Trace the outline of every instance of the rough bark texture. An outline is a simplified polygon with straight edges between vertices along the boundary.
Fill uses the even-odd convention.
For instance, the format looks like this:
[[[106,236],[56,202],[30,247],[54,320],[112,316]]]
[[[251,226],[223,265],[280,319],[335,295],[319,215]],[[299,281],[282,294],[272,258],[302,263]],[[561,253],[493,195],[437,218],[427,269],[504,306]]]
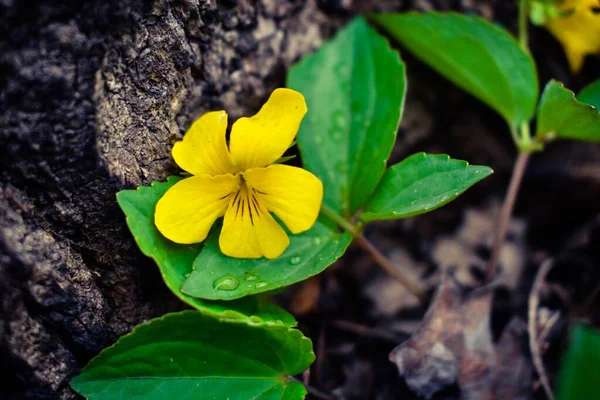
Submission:
[[[254,112],[273,89],[283,85],[287,66],[318,47],[354,12],[374,9],[436,8],[474,11],[492,18],[496,1],[392,1],[242,0],[124,0],[109,2],[102,0],[0,0],[0,370],[0,398],[75,398],[67,382],[91,357],[142,321],[182,307],[161,282],[153,263],[141,255],[130,236],[114,197],[117,190],[162,179],[175,171],[169,149],[196,117],[209,109],[227,109],[231,120]],[[421,100],[414,98],[405,118],[415,131],[436,129],[426,120],[418,119]]]
[[[94,354],[142,321],[182,307],[164,288],[152,263],[140,254],[127,230],[114,196],[119,189],[164,178],[173,167],[169,148],[195,117],[207,110],[226,108],[232,119],[254,111],[272,89],[283,84],[286,67],[302,55],[316,49],[343,19],[326,17],[326,6],[312,1],[201,1],[197,0],[149,1],[40,1],[6,0],[0,2],[0,136],[1,145],[0,216],[0,357],[3,373],[0,379],[0,398],[74,398],[67,381]]]

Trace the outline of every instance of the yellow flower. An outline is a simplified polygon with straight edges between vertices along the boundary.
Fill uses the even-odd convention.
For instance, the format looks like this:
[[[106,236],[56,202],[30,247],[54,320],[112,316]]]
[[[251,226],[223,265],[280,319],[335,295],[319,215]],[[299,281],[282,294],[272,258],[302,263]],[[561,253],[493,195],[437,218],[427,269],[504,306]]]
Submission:
[[[593,10],[600,7],[600,0],[565,0],[559,3],[560,15],[548,19],[545,25],[548,30],[560,41],[565,51],[570,67],[573,72],[579,72],[583,64],[586,55],[595,54],[600,52],[600,14]]]
[[[169,189],[157,204],[155,212],[155,223],[159,231],[167,238],[178,243],[189,244],[203,241],[217,218],[224,216],[223,225],[219,240],[220,249],[225,255],[241,258],[258,258],[264,256],[271,259],[280,256],[289,245],[289,239],[285,231],[269,213],[273,212],[293,234],[309,230],[317,220],[323,195],[322,182],[307,170],[286,165],[274,164],[292,144],[307,108],[304,98],[300,93],[289,89],[276,89],[258,113],[251,118],[241,118],[233,124],[228,148],[226,141],[227,115],[225,111],[209,112],[195,121],[182,140],[174,145],[172,155],[178,165],[193,176],[182,180]]]

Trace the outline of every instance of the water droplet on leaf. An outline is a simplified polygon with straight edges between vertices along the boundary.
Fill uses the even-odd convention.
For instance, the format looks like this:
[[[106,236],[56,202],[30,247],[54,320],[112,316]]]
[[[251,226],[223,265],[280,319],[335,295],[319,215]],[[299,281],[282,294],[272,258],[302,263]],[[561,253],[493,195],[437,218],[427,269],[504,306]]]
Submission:
[[[257,283],[256,283],[255,287],[257,288],[261,288],[267,286],[267,282],[259,282]]]
[[[245,279],[248,281],[252,281],[257,280],[257,276],[250,274],[249,274],[245,276]]]
[[[299,264],[301,261],[301,257],[297,256],[290,258],[290,264],[295,265]]]
[[[314,237],[312,240],[313,244],[317,246],[321,244],[322,242],[322,238],[320,237]]]
[[[234,277],[230,275],[226,275],[222,277],[217,279],[213,282],[213,288],[217,290],[224,290],[228,291],[236,289],[239,285],[239,284],[238,280]]]

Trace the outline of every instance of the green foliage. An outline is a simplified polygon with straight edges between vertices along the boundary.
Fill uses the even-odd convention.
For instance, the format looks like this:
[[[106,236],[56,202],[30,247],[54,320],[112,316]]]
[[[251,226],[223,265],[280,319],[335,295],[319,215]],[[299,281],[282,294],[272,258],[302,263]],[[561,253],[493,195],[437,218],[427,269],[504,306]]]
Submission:
[[[399,219],[421,214],[443,206],[454,199],[470,187],[493,172],[488,166],[473,166],[464,161],[452,159],[446,155],[434,155],[422,153],[417,153],[388,169],[360,217],[365,222],[376,220]]]
[[[581,102],[594,106],[598,110],[600,110],[600,79],[593,82],[581,90],[577,96],[577,99]]]
[[[304,387],[290,378],[306,369],[314,359],[311,343],[300,331],[290,328],[297,323],[290,314],[265,299],[267,294],[320,273],[343,255],[352,240],[352,233],[340,231],[340,226],[357,235],[361,228],[351,217],[362,207],[361,221],[403,218],[423,213],[444,205],[493,172],[488,167],[472,166],[444,155],[415,154],[386,171],[386,164],[394,144],[406,92],[405,70],[397,52],[361,18],[356,18],[315,54],[307,57],[290,71],[288,86],[304,94],[309,110],[298,134],[298,143],[306,167],[324,182],[324,212],[308,232],[290,236],[290,245],[278,259],[241,259],[224,256],[219,247],[220,222],[216,223],[204,244],[186,245],[174,243],[163,237],[154,225],[154,213],[157,201],[181,178],[171,176],[167,182],[120,192],[117,197],[131,231],[142,252],[155,260],[168,287],[183,301],[199,310],[172,314],[141,325],[98,356],[71,382],[74,389],[91,400],[176,398],[183,399],[302,399],[306,392]],[[518,49],[507,33],[481,20],[457,16],[411,14],[407,16],[378,16],[377,20],[426,61],[432,62],[454,81],[495,108],[514,126],[531,116],[537,95],[533,65],[529,56]],[[396,17],[415,30],[396,29]],[[419,34],[432,34],[431,40],[418,39]],[[478,44],[472,37],[483,37],[484,44]],[[425,55],[444,49],[437,57]]]
[[[290,380],[290,376],[301,373],[310,366],[314,359],[311,342],[300,331],[280,325],[270,325],[237,319],[219,319],[194,310],[170,314],[140,325],[114,345],[102,351],[70,384],[76,391],[90,400],[136,399],[157,400],[177,398],[181,400],[220,399],[294,400],[303,398],[306,392],[302,384]]]
[[[333,40],[326,44],[315,54],[304,58],[300,63],[291,68],[287,83],[289,87],[304,94],[309,109],[298,134],[298,145],[301,151],[305,168],[313,172],[324,184],[324,204],[342,215],[349,217],[362,206],[376,186],[385,169],[386,163],[394,144],[397,130],[403,107],[406,86],[404,66],[397,52],[361,18],[357,18],[338,33]]]
[[[191,296],[206,299],[217,299],[230,300],[287,286],[306,279],[321,272],[343,255],[351,240],[351,235],[347,233],[340,233],[334,224],[328,220],[320,218],[313,228],[304,233],[290,236],[290,244],[282,256],[273,260],[263,259],[245,259],[233,258],[223,255],[219,248],[217,231],[212,232],[206,242],[203,250],[194,262],[194,270],[184,283],[182,291]]]
[[[583,325],[577,325],[572,333],[570,346],[562,362],[561,369],[558,378],[557,400],[595,400],[600,398],[600,332],[593,328]]]
[[[151,187],[140,186],[137,190],[125,190],[118,193],[117,200],[126,216],[127,224],[135,239],[138,246],[145,255],[154,259],[159,268],[166,285],[179,298],[196,309],[229,314],[236,313],[239,317],[252,316],[258,317],[266,321],[281,321],[285,324],[292,326],[296,324],[295,318],[284,310],[260,297],[249,297],[233,302],[225,302],[204,301],[183,294],[180,290],[185,279],[192,271],[192,264],[202,248],[202,244],[186,245],[174,243],[163,237],[154,225],[154,210],[157,202],[168,189],[182,178],[176,177],[169,177],[166,183],[153,182]]]
[[[450,13],[411,13],[402,14],[382,14],[373,16],[373,20],[418,57],[452,82],[490,106],[503,116],[513,128],[529,120],[534,112],[538,94],[538,89],[535,66],[532,57],[521,49],[516,41],[507,31],[480,18]]]
[[[546,86],[540,100],[537,121],[537,136],[544,136],[551,135],[560,138],[600,142],[600,114],[597,109],[576,99],[574,93],[564,87],[562,83],[552,80]]]

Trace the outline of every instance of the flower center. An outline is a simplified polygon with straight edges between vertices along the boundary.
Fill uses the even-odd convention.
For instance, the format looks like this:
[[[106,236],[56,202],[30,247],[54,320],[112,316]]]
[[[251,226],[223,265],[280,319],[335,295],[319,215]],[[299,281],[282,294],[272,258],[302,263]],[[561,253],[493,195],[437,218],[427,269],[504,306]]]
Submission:
[[[256,218],[260,217],[261,211],[259,200],[258,191],[248,185],[248,184],[242,173],[238,173],[239,190],[232,197],[229,207],[235,210],[236,218],[248,218],[253,226]]]

